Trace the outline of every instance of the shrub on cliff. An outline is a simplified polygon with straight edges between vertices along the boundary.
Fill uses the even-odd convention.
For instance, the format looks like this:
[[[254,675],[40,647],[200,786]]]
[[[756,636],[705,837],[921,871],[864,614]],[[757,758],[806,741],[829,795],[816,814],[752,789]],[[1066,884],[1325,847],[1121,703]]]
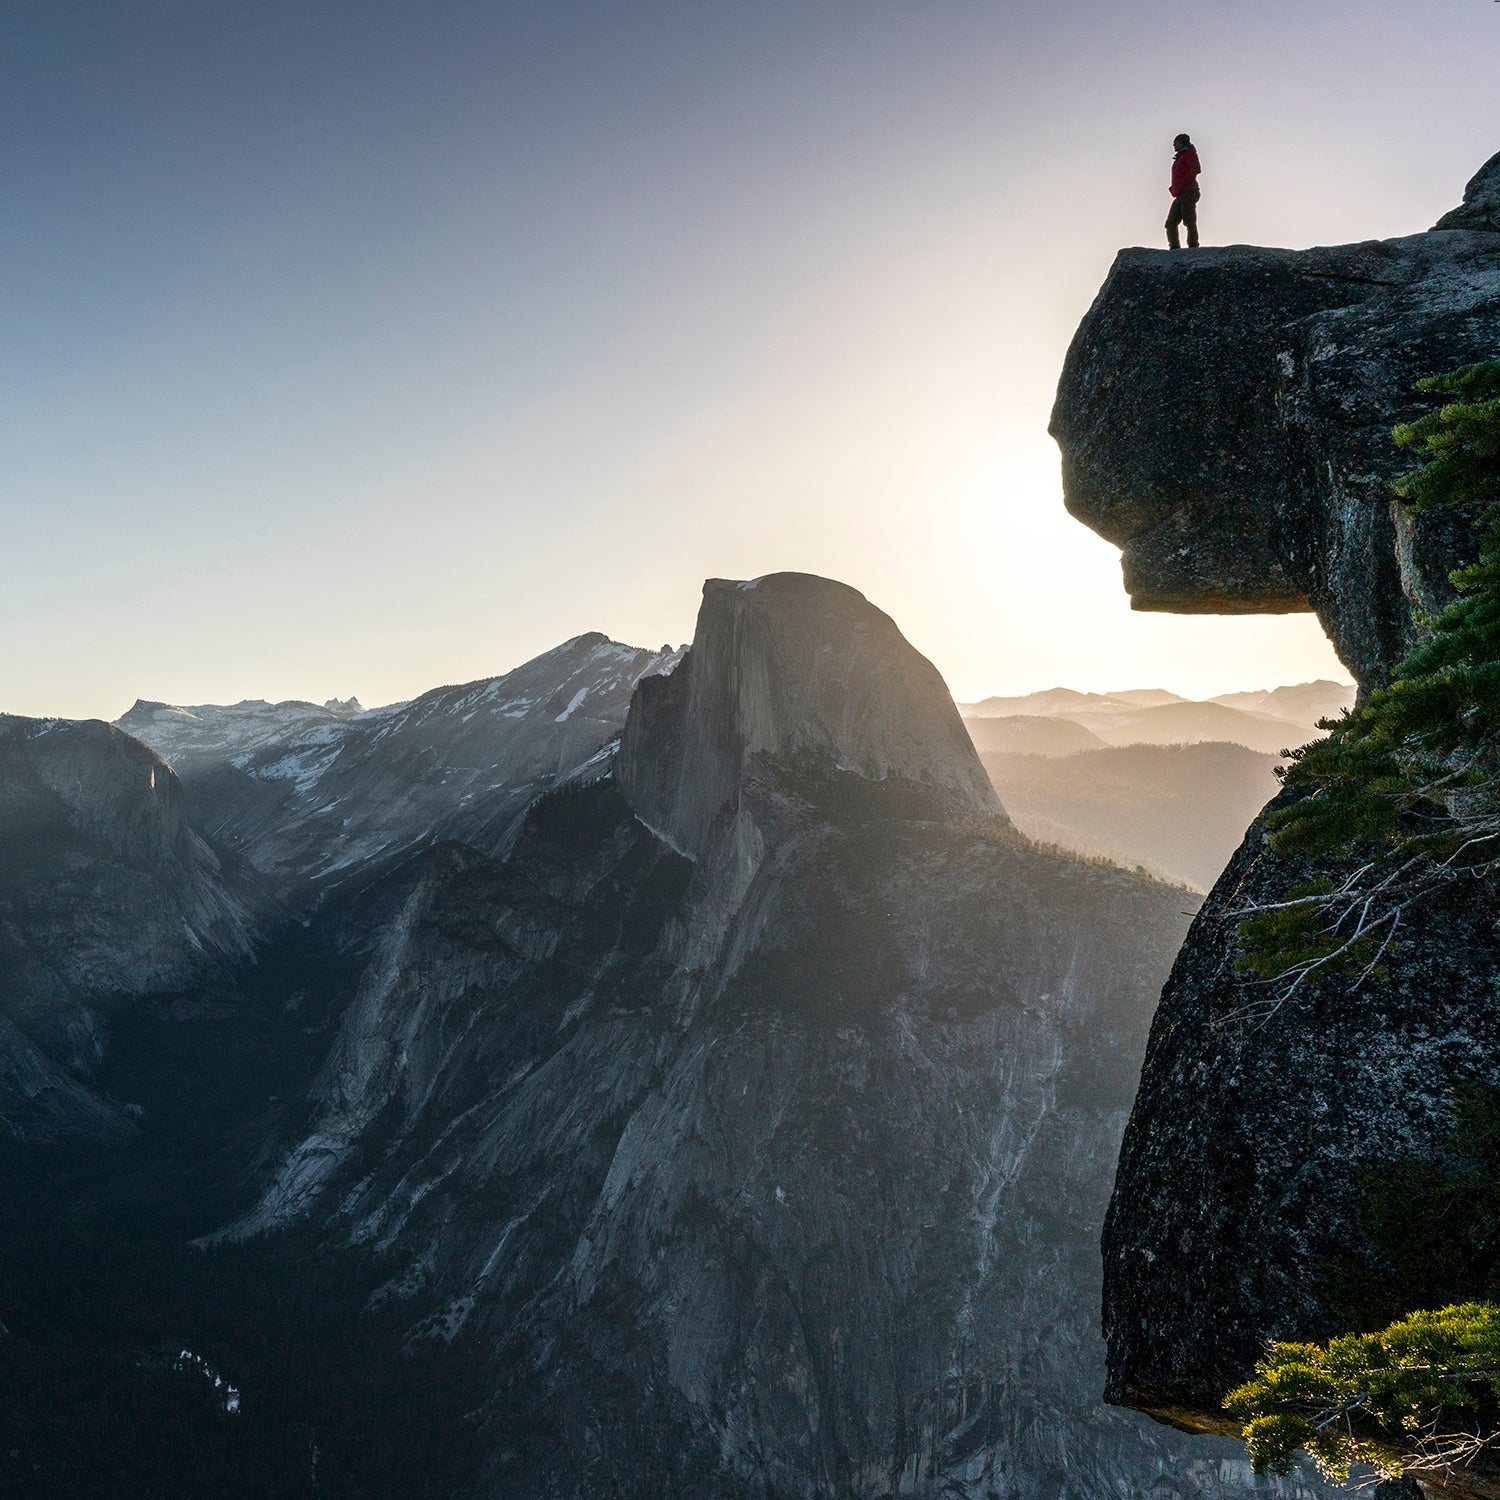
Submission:
[[[1290,980],[1288,990],[1325,967],[1364,976],[1374,969],[1414,902],[1455,876],[1490,876],[1500,864],[1500,360],[1492,360],[1420,382],[1420,389],[1453,397],[1441,409],[1393,431],[1396,444],[1423,450],[1428,462],[1395,484],[1397,496],[1412,512],[1454,506],[1478,512],[1481,541],[1477,562],[1452,574],[1457,599],[1426,624],[1430,637],[1399,666],[1388,687],[1375,690],[1340,720],[1322,722],[1329,735],[1294,752],[1280,772],[1285,786],[1304,794],[1267,818],[1273,848],[1292,855],[1347,857],[1349,873],[1298,886],[1282,900],[1256,910],[1242,926],[1245,968],[1269,980]]]
[[[1453,1127],[1434,1158],[1397,1156],[1361,1173],[1360,1223],[1375,1258],[1351,1259],[1339,1278],[1355,1296],[1330,1308],[1360,1328],[1377,1328],[1402,1307],[1439,1308],[1404,1314],[1378,1332],[1348,1333],[1325,1344],[1277,1343],[1256,1366],[1256,1378],[1226,1396],[1225,1407],[1241,1422],[1256,1470],[1286,1471],[1297,1448],[1307,1450],[1331,1478],[1345,1480],[1353,1463],[1366,1463],[1385,1476],[1465,1464],[1497,1441],[1500,1418],[1500,1307],[1491,1300],[1500,1294],[1500,1088],[1472,1081],[1456,1088],[1452,1099]]]
[[[1346,1482],[1355,1463],[1367,1464],[1384,1478],[1463,1465],[1493,1441],[1493,1416],[1500,1377],[1500,1307],[1487,1303],[1468,1303],[1410,1314],[1377,1333],[1343,1335],[1324,1343],[1276,1343],[1257,1364],[1255,1378],[1227,1395],[1224,1408],[1240,1422],[1256,1472],[1287,1473],[1298,1449],[1307,1451],[1327,1477]]]

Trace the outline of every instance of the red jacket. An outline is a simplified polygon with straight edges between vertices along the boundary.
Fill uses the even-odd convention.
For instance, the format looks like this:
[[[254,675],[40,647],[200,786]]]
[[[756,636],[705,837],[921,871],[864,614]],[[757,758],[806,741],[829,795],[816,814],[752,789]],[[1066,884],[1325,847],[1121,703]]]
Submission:
[[[1188,146],[1175,154],[1172,166],[1170,191],[1173,198],[1180,196],[1183,192],[1197,188],[1197,177],[1202,169],[1195,148]]]

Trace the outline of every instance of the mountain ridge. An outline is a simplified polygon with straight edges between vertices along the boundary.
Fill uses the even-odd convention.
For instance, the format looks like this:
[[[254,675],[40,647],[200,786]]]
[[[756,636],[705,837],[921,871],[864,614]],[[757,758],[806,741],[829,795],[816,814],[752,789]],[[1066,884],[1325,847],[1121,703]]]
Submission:
[[[639,677],[673,669],[681,652],[641,650],[588,631],[503,674],[428,690],[409,702],[342,717],[312,704],[267,705],[249,699],[250,713],[199,708],[192,724],[177,710],[127,714],[118,722],[173,758],[204,828],[276,883],[285,900],[310,910],[367,870],[384,868],[420,847],[453,837],[485,849],[500,849],[531,797],[584,764],[621,731],[630,695]]]
[[[506,1351],[482,1414],[487,1492],[721,1497],[1025,1492],[1063,1471],[1092,1489],[1225,1499],[1241,1491],[1234,1463],[1209,1477],[1172,1467],[1177,1438],[1097,1406],[1093,1244],[1123,1099],[1161,965],[1181,932],[1183,893],[1134,874],[1035,849],[1008,824],[938,677],[873,605],[842,585],[775,574],[751,590],[711,580],[689,653],[673,675],[642,678],[611,765],[546,792],[501,858],[450,845],[432,851],[348,1011],[316,1086],[312,1126],[291,1145],[238,1237],[315,1232],[321,1243],[377,1246],[389,1258],[388,1305],[413,1307],[413,1337]],[[834,669],[849,689],[829,706],[817,687]]]

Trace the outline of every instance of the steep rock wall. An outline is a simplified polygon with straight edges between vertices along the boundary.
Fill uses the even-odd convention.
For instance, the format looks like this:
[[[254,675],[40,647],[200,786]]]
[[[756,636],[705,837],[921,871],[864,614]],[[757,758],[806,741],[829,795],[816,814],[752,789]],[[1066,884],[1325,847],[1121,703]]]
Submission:
[[[718,821],[733,814],[748,763],[755,757],[810,760],[876,782],[902,783],[932,795],[949,811],[989,819],[1002,816],[998,800],[939,672],[904,640],[894,622],[851,587],[809,575],[784,573],[746,582],[710,580],[705,586],[692,649],[680,671],[647,686],[631,708],[618,769],[621,786],[644,821],[686,852],[704,850]]]
[[[1125,582],[1137,606],[1197,613],[1313,608],[1363,687],[1382,683],[1420,635],[1418,614],[1448,597],[1447,576],[1478,544],[1469,516],[1408,519],[1392,508],[1390,479],[1412,463],[1389,440],[1392,424],[1432,408],[1414,389],[1417,378],[1494,354],[1500,345],[1500,156],[1471,182],[1464,205],[1425,236],[1303,252],[1236,247],[1182,254],[1124,251],[1071,347],[1052,424],[1063,450],[1068,509],[1124,548]],[[1266,1339],[1318,1337],[1405,1311],[1404,1293],[1367,1219],[1371,1174],[1439,1159],[1453,1130],[1456,1088],[1469,1082],[1500,1083],[1493,1011],[1500,994],[1500,928],[1493,890],[1465,887],[1432,904],[1398,936],[1377,973],[1356,989],[1343,977],[1308,985],[1286,1002],[1235,971],[1243,911],[1317,872],[1272,851],[1256,826],[1197,916],[1159,1005],[1103,1235],[1110,1399],[1157,1410],[1215,1412],[1225,1390],[1245,1377]]]
[[[292,1146],[257,1210],[234,1234],[297,1224],[388,1258],[382,1306],[423,1308],[411,1336],[466,1351],[488,1369],[480,1494],[768,1497],[1097,1495],[1226,1500],[1254,1489],[1242,1454],[1194,1451],[1180,1435],[1101,1405],[1096,1238],[1153,994],[1183,930],[1185,893],[1140,876],[1034,850],[1009,827],[937,676],[880,612],[842,584],[796,576],[708,586],[695,644],[676,674],[640,683],[614,776],[558,789],[536,804],[503,861],[451,847],[435,852],[370,969],[317,1085],[313,1128]],[[1270,1491],[1309,1497],[1317,1490],[1296,1477]]]

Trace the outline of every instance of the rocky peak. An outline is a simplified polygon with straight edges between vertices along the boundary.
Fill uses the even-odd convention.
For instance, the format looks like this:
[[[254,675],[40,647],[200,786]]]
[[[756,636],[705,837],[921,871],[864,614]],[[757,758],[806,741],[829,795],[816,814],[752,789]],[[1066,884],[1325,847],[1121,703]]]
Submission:
[[[80,835],[100,840],[115,856],[146,866],[174,858],[189,836],[178,779],[166,761],[128,734],[97,720],[42,720],[0,714],[0,764],[5,772],[0,812],[17,818],[24,807],[27,828],[40,821],[39,807]]]
[[[10,914],[2,898],[12,888],[69,936],[68,966],[78,972],[77,990],[95,982],[115,992],[138,993],[193,971],[204,953],[245,957],[257,927],[243,893],[226,886],[221,858],[190,825],[180,781],[169,764],[143,743],[103,721],[39,720],[0,714],[0,840],[7,857],[0,860],[0,929]],[[168,911],[156,931],[121,897],[96,896],[94,909],[57,893],[87,888],[103,871],[162,900]],[[101,959],[76,956],[113,943],[129,950],[129,959],[113,967]]]
[[[1446,214],[1433,226],[1434,230],[1470,230],[1500,232],[1500,152],[1488,160],[1467,184],[1462,204]]]
[[[772,1496],[1135,1494],[1202,1500],[1249,1493],[1249,1467],[1224,1448],[1195,1464],[1170,1431],[1099,1407],[1097,1229],[1149,1009],[1184,924],[1184,893],[1121,870],[1075,861],[1012,836],[940,676],[853,588],[788,573],[749,584],[710,581],[686,659],[635,686],[622,745],[532,800],[515,837],[496,858],[450,844],[430,852],[380,937],[272,1181],[226,1238],[285,1228],[335,1252],[354,1243],[385,1258],[390,1279],[374,1299],[422,1342],[481,1360],[484,1409],[467,1428],[487,1450],[475,1494]],[[554,723],[580,691],[564,682],[541,705]]]
[[[142,741],[180,770],[195,760],[220,758],[250,750],[292,733],[338,725],[345,715],[300,699],[274,703],[262,699],[244,700],[234,704],[175,705],[139,698],[128,712],[115,721],[115,726]]]
[[[632,648],[593,631],[573,638],[500,676],[431,689],[413,700],[364,712],[356,698],[327,704],[251,702],[181,707],[141,701],[117,722],[169,759],[183,780],[196,823],[275,882],[282,897],[299,906],[317,905],[332,892],[434,841],[453,837],[490,851],[503,845],[527,805],[548,786],[590,764],[601,772],[619,736],[636,683],[643,675],[671,670],[679,653]]]
[[[1050,426],[1062,450],[1065,497],[1069,512],[1122,548],[1125,585],[1136,609],[1190,613],[1317,612],[1342,659],[1362,684],[1381,682],[1418,639],[1417,616],[1449,597],[1448,575],[1477,545],[1472,527],[1447,515],[1411,518],[1393,513],[1390,481],[1412,464],[1391,442],[1391,427],[1431,407],[1415,388],[1417,380],[1493,354],[1500,317],[1500,241],[1490,220],[1500,190],[1500,156],[1471,181],[1464,206],[1440,222],[1446,232],[1300,251],[1240,245],[1183,252],[1124,249],[1072,341]]]
[[[741,788],[753,763],[790,762],[879,782],[900,782],[930,795],[936,808],[989,820],[1005,816],[943,680],[935,668],[904,639],[893,620],[849,586],[807,574],[781,573],[746,582],[713,579],[705,583],[693,644],[675,673],[642,680],[631,705],[617,775],[640,819],[682,851],[696,856],[703,851],[717,822],[738,807]]]

